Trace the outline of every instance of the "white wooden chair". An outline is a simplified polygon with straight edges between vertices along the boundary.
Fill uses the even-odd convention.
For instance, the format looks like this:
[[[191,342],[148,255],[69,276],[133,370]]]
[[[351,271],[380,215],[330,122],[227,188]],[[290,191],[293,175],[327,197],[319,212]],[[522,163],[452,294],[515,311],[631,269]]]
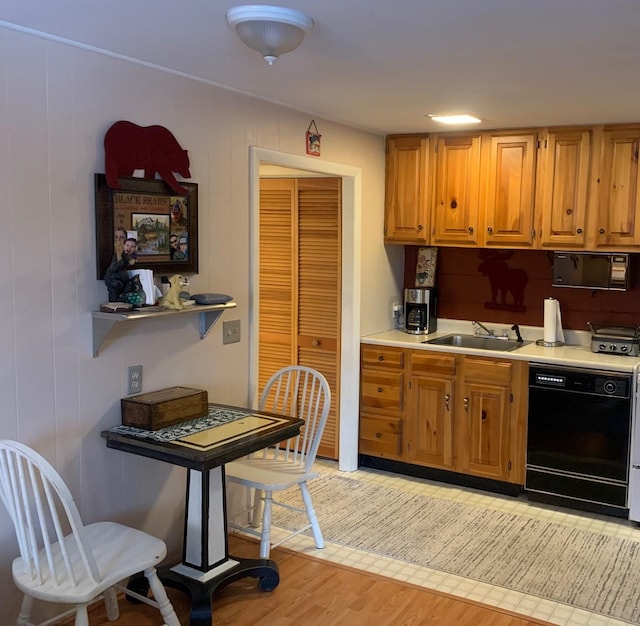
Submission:
[[[240,525],[234,521],[237,516],[246,513],[247,509],[238,512],[229,523],[230,528],[250,533],[260,537],[260,558],[269,558],[270,549],[311,528],[317,548],[324,548],[324,541],[312,502],[307,482],[319,475],[312,470],[330,407],[331,395],[328,383],[322,374],[311,368],[303,366],[288,366],[275,373],[267,382],[260,397],[259,406],[260,410],[302,418],[305,422],[300,435],[246,458],[231,462],[226,465],[226,476],[229,481],[255,490],[253,501],[249,508],[251,519],[249,525]],[[308,523],[271,546],[270,533],[272,504],[307,514]],[[273,492],[281,491],[299,484],[304,508],[296,507],[273,500]],[[263,501],[262,526],[260,533],[251,527],[258,527]]]
[[[158,608],[167,626],[181,626],[154,567],[167,554],[164,542],[146,533],[112,522],[100,522],[84,526],[72,496],[59,474],[42,456],[23,444],[8,440],[0,440],[0,498],[8,511],[16,533],[20,554],[12,563],[12,573],[15,584],[25,594],[16,625],[23,626],[31,625],[30,618],[35,599],[75,606],[71,609],[43,622],[39,626],[48,625],[75,613],[75,626],[89,626],[87,604],[103,595],[109,621],[117,619],[119,614],[116,590],[120,590]],[[131,592],[117,583],[143,570],[156,601]]]

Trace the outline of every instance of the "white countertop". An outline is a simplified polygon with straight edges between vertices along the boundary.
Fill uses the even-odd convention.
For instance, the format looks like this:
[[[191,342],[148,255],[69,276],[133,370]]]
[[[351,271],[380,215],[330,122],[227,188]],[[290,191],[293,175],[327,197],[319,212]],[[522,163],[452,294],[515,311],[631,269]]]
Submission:
[[[540,363],[633,373],[635,369],[640,368],[640,357],[595,353],[591,352],[590,345],[591,333],[580,331],[565,331],[566,345],[557,347],[546,347],[537,345],[535,340],[543,338],[543,328],[521,326],[521,334],[526,343],[520,348],[507,352],[425,344],[424,341],[453,333],[474,334],[470,321],[438,319],[438,330],[428,335],[413,335],[400,330],[390,330],[362,337],[361,344],[383,345],[432,351],[488,356]],[[488,327],[495,330],[496,334],[501,334],[505,326],[486,321]],[[510,331],[510,338],[515,334]]]

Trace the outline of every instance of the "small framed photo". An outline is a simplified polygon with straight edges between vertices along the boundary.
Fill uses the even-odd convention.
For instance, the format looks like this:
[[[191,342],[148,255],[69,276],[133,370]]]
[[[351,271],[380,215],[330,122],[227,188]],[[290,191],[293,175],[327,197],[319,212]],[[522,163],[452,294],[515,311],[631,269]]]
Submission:
[[[435,276],[437,256],[437,247],[420,247],[418,250],[416,270],[415,287],[435,287]]]

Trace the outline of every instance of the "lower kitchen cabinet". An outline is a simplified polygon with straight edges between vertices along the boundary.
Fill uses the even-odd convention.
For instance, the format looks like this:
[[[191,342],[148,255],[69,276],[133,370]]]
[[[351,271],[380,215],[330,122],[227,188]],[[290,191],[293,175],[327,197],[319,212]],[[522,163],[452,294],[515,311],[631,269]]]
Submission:
[[[366,346],[361,347],[361,390],[360,415],[359,453],[368,455],[397,460],[402,459],[402,416],[404,409],[405,386],[404,381],[404,350],[392,347]]]
[[[453,472],[460,474],[520,485],[524,483],[526,435],[527,378],[528,364],[523,361],[418,350],[363,345],[362,350],[360,434],[360,454],[399,461],[403,463]]]

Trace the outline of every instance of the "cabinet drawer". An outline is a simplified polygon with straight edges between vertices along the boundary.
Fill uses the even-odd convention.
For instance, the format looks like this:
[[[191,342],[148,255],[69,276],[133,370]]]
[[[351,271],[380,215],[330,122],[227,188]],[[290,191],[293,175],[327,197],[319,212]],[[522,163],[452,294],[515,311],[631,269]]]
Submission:
[[[362,367],[381,367],[397,369],[402,369],[404,365],[404,354],[403,350],[399,348],[376,346],[362,346],[361,351],[361,359]]]
[[[455,375],[456,369],[456,360],[455,356],[440,353],[436,354],[415,350],[410,353],[410,368],[412,374],[428,373],[431,374],[440,374],[450,376]]]
[[[395,456],[400,456],[402,452],[402,424],[400,418],[388,418],[363,415],[360,420],[359,452],[362,454],[368,454],[378,456],[383,456],[387,454]]]
[[[403,373],[363,370],[361,374],[361,405],[368,408],[387,409],[402,412],[403,402]]]
[[[499,385],[510,385],[512,376],[512,362],[504,360],[474,358],[466,356],[464,362],[464,375],[465,381],[475,380],[479,380],[485,383],[491,383]]]

